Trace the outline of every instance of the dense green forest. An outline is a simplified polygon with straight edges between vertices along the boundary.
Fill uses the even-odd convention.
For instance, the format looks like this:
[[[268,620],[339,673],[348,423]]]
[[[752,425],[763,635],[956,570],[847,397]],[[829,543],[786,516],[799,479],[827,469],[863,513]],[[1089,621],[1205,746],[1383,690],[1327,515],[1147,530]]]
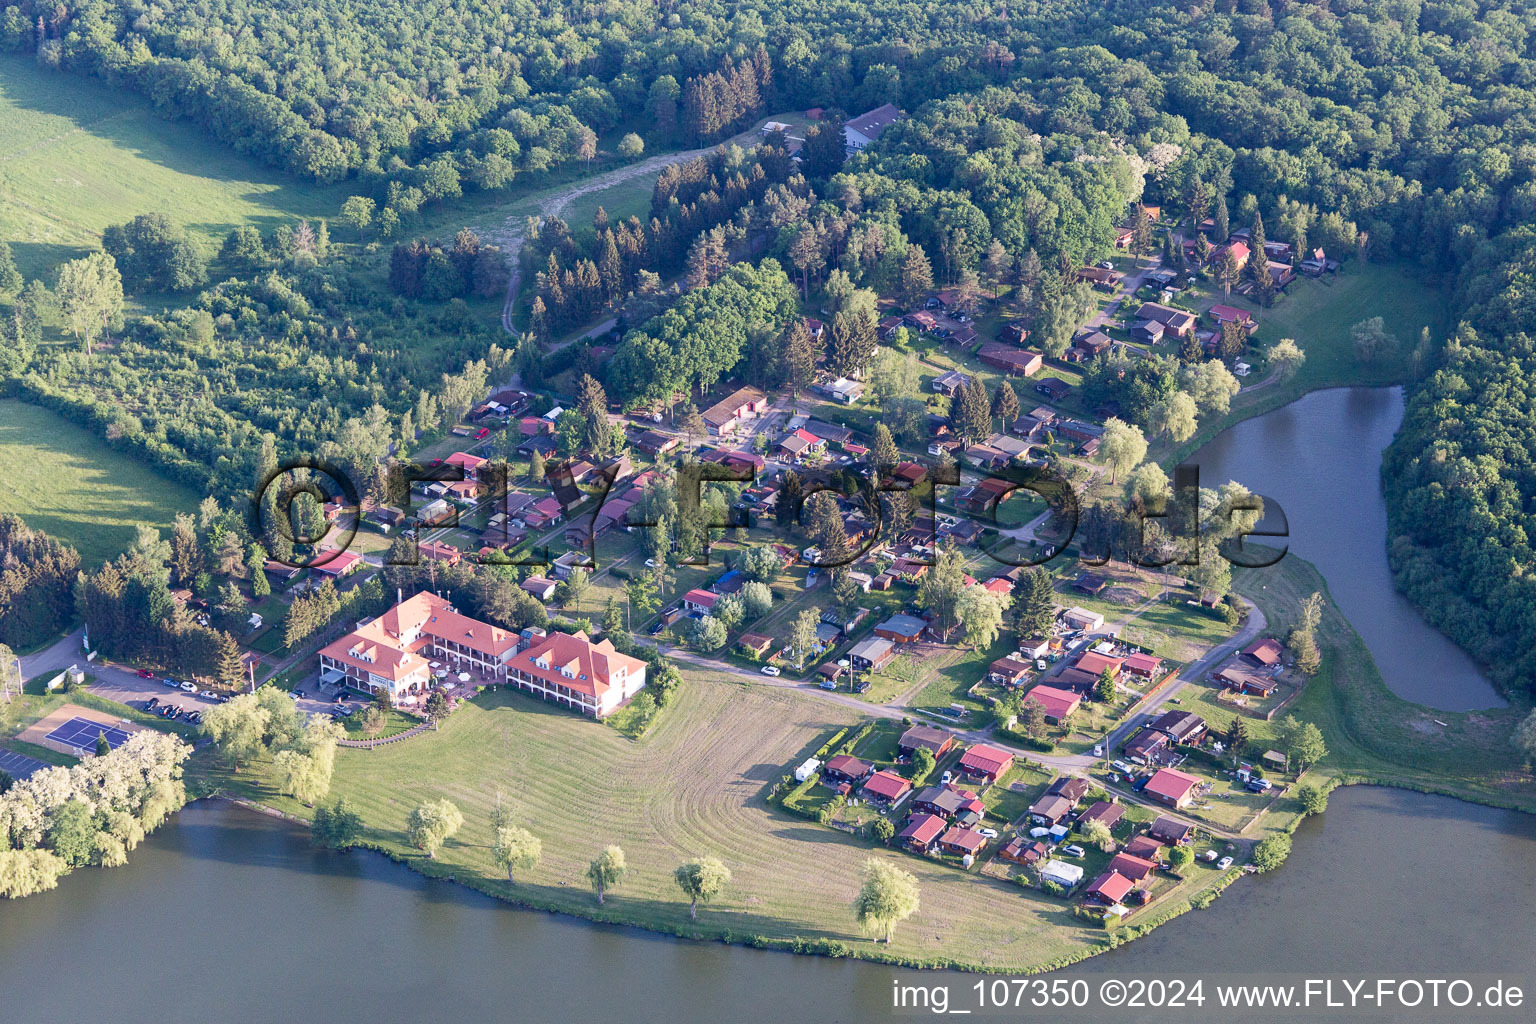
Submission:
[[[890,101],[909,115],[845,164],[837,147],[810,140],[796,169],[773,138],[669,173],[647,220],[547,227],[525,252],[542,332],[553,335],[645,293],[606,374],[610,393],[633,405],[735,374],[769,385],[804,383],[807,343],[781,313],[789,288],[825,288],[833,316],[828,355],[836,367],[867,366],[871,294],[911,295],[927,282],[973,287],[983,278],[1027,289],[1037,338],[1055,348],[1079,311],[1066,269],[1103,251],[1131,199],[1218,212],[1234,225],[1262,216],[1271,237],[1455,275],[1458,332],[1419,347],[1407,421],[1385,464],[1394,562],[1404,589],[1506,684],[1536,685],[1526,652],[1536,645],[1532,374],[1536,78],[1527,5],[1467,0],[1233,0],[987,3],[823,2],[411,4],[390,0],[343,0],[300,6],[225,0],[171,7],[126,0],[47,4],[27,0],[0,11],[0,46],[35,53],[42,66],[109,80],[264,162],[319,180],[355,180],[354,239],[414,237],[418,211],[592,157],[632,130],[654,151],[716,141],[773,111],[825,106],[835,119]],[[186,285],[188,308],[125,319],[109,302],[97,312],[116,347],[93,355],[37,343],[57,281],[29,282],[4,321],[3,367],[23,396],[64,409],[187,480],[220,491],[249,476],[266,435],[279,450],[329,443],[360,462],[458,406],[483,375],[539,359],[494,348],[497,330],[463,301],[489,287],[470,270],[425,287],[426,266],[454,264],[446,238],[405,245],[396,296],[351,257],[325,257],[314,234],[233,240],[202,275],[158,224],[112,234],[127,289]],[[689,355],[736,287],[764,293],[739,338],[701,362]],[[149,242],[173,262],[157,271],[141,258]],[[681,269],[686,300],[660,285]]]

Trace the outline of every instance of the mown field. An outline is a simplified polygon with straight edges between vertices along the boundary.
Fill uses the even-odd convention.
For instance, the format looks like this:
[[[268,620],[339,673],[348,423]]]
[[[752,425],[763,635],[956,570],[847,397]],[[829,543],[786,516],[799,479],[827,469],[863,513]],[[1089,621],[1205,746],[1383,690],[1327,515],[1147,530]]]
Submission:
[[[165,479],[128,457],[110,448],[95,435],[48,410],[13,400],[0,400],[0,465],[3,469],[4,486],[0,488],[0,511],[18,514],[32,527],[75,545],[87,566],[93,567],[126,549],[133,540],[135,527],[141,523],[159,527],[165,537],[176,513],[194,511],[203,496]]]
[[[335,217],[346,190],[304,183],[248,162],[185,123],[162,120],[142,99],[78,77],[40,71],[30,57],[0,55],[0,236],[12,244],[20,271],[27,277],[98,246],[101,230],[143,212],[161,211],[199,235],[212,253],[232,226],[252,224],[266,231],[281,221],[304,217]]]
[[[882,849],[765,806],[765,787],[814,750],[832,728],[853,721],[850,711],[791,691],[741,685],[692,673],[677,705],[639,742],[517,694],[491,694],[453,714],[440,731],[373,752],[342,750],[332,793],[347,796],[370,824],[367,840],[432,872],[543,907],[702,937],[825,938],[852,943],[868,955],[886,951],[861,935],[850,909],[867,856],[893,858],[920,879],[922,909],[898,930],[890,954],[915,960],[968,962],[1021,970],[1084,954],[1103,940],[1103,932],[1073,921],[1065,904],[1002,883]],[[489,823],[498,792],[517,818],[543,839],[544,860],[510,888],[491,861]],[[467,824],[430,865],[406,843],[405,816],[418,802],[445,796],[462,808]],[[670,874],[681,861],[709,853],[721,857],[735,878],[722,900],[702,908],[695,926]],[[619,843],[627,854],[631,874],[599,909],[583,875],[587,862],[608,843]],[[208,781],[289,811],[308,814],[247,771],[237,776],[214,771]]]

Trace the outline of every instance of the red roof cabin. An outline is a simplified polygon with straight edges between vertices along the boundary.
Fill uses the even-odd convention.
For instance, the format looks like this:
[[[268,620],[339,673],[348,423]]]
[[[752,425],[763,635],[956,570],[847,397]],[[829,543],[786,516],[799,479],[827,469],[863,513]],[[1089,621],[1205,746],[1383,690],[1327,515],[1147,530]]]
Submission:
[[[1149,654],[1137,653],[1129,656],[1123,661],[1123,670],[1127,673],[1145,679],[1151,679],[1156,676],[1162,666],[1162,659]]]
[[[947,829],[948,824],[944,818],[930,814],[922,814],[912,817],[898,837],[902,843],[914,852],[921,853],[927,852]]]
[[[1252,644],[1241,652],[1244,655],[1263,666],[1270,667],[1279,663],[1283,654],[1283,648],[1279,641],[1273,638],[1266,638]]]
[[[970,777],[984,780],[988,783],[995,783],[1012,765],[1014,758],[1013,753],[985,744],[978,744],[967,750],[960,759],[959,766],[962,772]]]
[[[976,855],[985,845],[987,841],[977,830],[966,828],[950,827],[939,840],[940,849],[957,856]]]
[[[1109,871],[1116,872],[1134,881],[1141,881],[1153,873],[1157,866],[1153,861],[1120,852],[1111,859],[1108,866]]]
[[[859,783],[871,774],[873,766],[853,756],[844,754],[835,756],[827,761],[823,768],[823,778],[848,783]]]
[[[1086,899],[1107,906],[1119,905],[1136,885],[1132,880],[1114,870],[1109,870],[1098,876],[1085,892]]]
[[[1080,705],[1082,699],[1081,694],[1042,684],[1035,687],[1026,695],[1025,700],[1034,700],[1043,707],[1047,721],[1054,724],[1058,724],[1066,720]]]
[[[1201,780],[1195,776],[1172,768],[1161,768],[1148,781],[1143,791],[1144,795],[1150,799],[1174,808],[1185,808],[1193,799]]]
[[[692,589],[683,596],[683,604],[693,610],[709,613],[722,595],[701,589]]]
[[[906,794],[912,788],[909,781],[893,772],[882,770],[871,775],[863,785],[862,792],[866,801],[889,806]]]
[[[1113,679],[1118,676],[1124,664],[1124,660],[1093,652],[1088,652],[1079,657],[1076,667],[1083,671],[1087,672],[1097,678],[1107,669]]]

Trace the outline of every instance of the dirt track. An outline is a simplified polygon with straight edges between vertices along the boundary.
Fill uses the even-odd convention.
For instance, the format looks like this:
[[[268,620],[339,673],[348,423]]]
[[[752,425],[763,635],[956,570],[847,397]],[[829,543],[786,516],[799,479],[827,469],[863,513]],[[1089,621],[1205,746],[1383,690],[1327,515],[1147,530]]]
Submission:
[[[714,147],[658,155],[551,191],[536,199],[538,208],[535,216],[542,218],[562,216],[572,203],[582,196],[601,191],[645,175],[655,174],[668,165],[695,158],[711,152]],[[512,322],[516,299],[520,288],[520,252],[526,240],[528,214],[508,216],[501,229],[492,233],[492,239],[507,255],[511,269],[501,318],[504,331],[515,337],[519,335]]]

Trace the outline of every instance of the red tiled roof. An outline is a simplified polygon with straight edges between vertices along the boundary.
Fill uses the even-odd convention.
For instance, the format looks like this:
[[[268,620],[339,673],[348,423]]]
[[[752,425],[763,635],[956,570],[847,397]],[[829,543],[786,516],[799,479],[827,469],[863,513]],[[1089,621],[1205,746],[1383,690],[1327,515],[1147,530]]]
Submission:
[[[514,657],[511,666],[544,682],[599,697],[612,686],[620,684],[628,677],[644,671],[644,662],[618,652],[608,640],[594,643],[582,631],[575,634],[552,633],[541,642]]]
[[[1122,659],[1115,658],[1094,652],[1088,652],[1079,657],[1076,667],[1097,677],[1108,667],[1112,673],[1118,673],[1124,663]]]
[[[1070,714],[1081,701],[1081,696],[1076,693],[1041,684],[1036,686],[1026,695],[1025,700],[1033,699],[1042,705],[1047,716],[1058,719]]]
[[[719,599],[720,595],[701,589],[693,589],[683,596],[684,603],[691,604],[710,610]]]
[[[1162,663],[1162,659],[1149,654],[1137,653],[1125,658],[1123,668],[1141,674],[1150,674],[1156,672]]]
[[[1135,886],[1133,881],[1113,869],[1100,875],[1086,891],[1086,895],[1095,896],[1114,904],[1120,903]]]
[[[905,842],[916,842],[925,846],[931,843],[946,830],[947,822],[943,817],[931,814],[921,814],[913,817],[898,837]]]
[[[1152,776],[1143,789],[1146,794],[1158,796],[1176,802],[1183,799],[1200,781],[1197,777],[1173,768],[1162,768]]]
[[[863,790],[870,795],[889,801],[898,798],[910,788],[910,781],[892,772],[883,770],[875,773],[864,783]]]
[[[1281,658],[1283,651],[1282,645],[1275,638],[1266,638],[1250,645],[1241,652],[1267,666],[1276,664]]]
[[[973,854],[980,850],[986,844],[986,838],[974,829],[951,827],[942,836],[940,842],[945,845],[955,846]]]
[[[1157,865],[1153,861],[1122,852],[1113,857],[1108,866],[1108,870],[1117,873],[1135,881],[1140,881],[1149,875],[1155,870]]]
[[[1010,767],[1014,758],[1013,753],[985,744],[978,744],[967,750],[962,756],[959,763],[963,771],[979,774],[1000,775]]]

